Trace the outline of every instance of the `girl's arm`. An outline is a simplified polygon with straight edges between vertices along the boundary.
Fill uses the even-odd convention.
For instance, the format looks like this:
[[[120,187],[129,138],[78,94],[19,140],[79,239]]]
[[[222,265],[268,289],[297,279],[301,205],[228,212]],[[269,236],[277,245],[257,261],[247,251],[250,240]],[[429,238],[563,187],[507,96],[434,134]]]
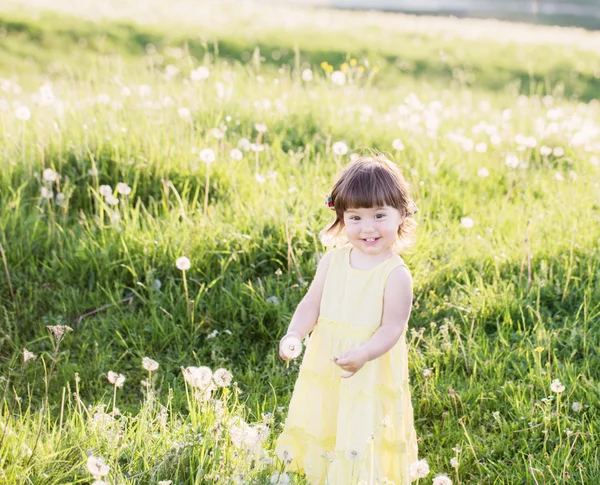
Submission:
[[[327,271],[330,263],[332,251],[328,251],[319,262],[315,276],[308,291],[296,309],[288,329],[287,334],[295,334],[298,338],[303,339],[315,326],[319,316],[321,299],[323,292]]]
[[[392,271],[388,277],[384,294],[382,324],[369,340],[359,348],[365,352],[368,361],[374,360],[389,351],[396,343],[405,329],[411,312],[413,295],[411,274],[405,266],[400,266]]]

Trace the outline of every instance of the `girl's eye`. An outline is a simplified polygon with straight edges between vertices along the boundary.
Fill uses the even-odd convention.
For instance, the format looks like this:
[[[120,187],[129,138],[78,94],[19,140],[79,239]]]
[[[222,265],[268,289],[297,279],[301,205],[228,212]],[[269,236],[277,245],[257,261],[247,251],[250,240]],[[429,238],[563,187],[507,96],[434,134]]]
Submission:
[[[379,216],[385,217],[385,214],[377,214],[377,218]]]

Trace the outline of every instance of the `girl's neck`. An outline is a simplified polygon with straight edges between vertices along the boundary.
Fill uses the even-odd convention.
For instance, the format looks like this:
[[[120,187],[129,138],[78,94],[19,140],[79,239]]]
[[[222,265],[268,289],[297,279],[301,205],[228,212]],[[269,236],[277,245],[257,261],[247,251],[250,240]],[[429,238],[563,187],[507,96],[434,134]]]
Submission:
[[[350,244],[349,252],[350,266],[355,269],[364,270],[372,269],[374,267],[393,256],[392,248],[385,249],[375,255],[370,255],[363,252],[358,248]]]

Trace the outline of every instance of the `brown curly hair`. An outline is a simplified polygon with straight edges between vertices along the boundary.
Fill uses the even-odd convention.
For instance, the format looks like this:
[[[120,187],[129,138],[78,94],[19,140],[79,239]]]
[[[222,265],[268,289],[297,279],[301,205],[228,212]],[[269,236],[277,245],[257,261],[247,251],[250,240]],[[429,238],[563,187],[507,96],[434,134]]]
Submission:
[[[396,208],[403,215],[413,215],[415,206],[410,191],[410,187],[398,166],[379,153],[374,156],[360,156],[345,167],[339,174],[330,194],[336,214],[335,220],[320,232],[322,236],[338,239],[345,226],[343,216],[345,211],[349,209],[376,207],[386,205]],[[413,243],[417,225],[413,217],[405,217],[398,229],[396,244],[396,250],[405,249]]]

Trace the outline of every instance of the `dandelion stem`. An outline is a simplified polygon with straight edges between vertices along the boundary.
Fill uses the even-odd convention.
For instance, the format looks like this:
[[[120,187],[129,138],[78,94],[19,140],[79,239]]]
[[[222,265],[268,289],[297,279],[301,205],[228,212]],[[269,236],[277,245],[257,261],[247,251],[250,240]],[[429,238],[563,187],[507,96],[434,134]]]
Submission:
[[[205,187],[204,204],[203,215],[205,218],[207,214],[208,198],[209,189],[210,181],[210,163],[207,163],[206,178]]]

